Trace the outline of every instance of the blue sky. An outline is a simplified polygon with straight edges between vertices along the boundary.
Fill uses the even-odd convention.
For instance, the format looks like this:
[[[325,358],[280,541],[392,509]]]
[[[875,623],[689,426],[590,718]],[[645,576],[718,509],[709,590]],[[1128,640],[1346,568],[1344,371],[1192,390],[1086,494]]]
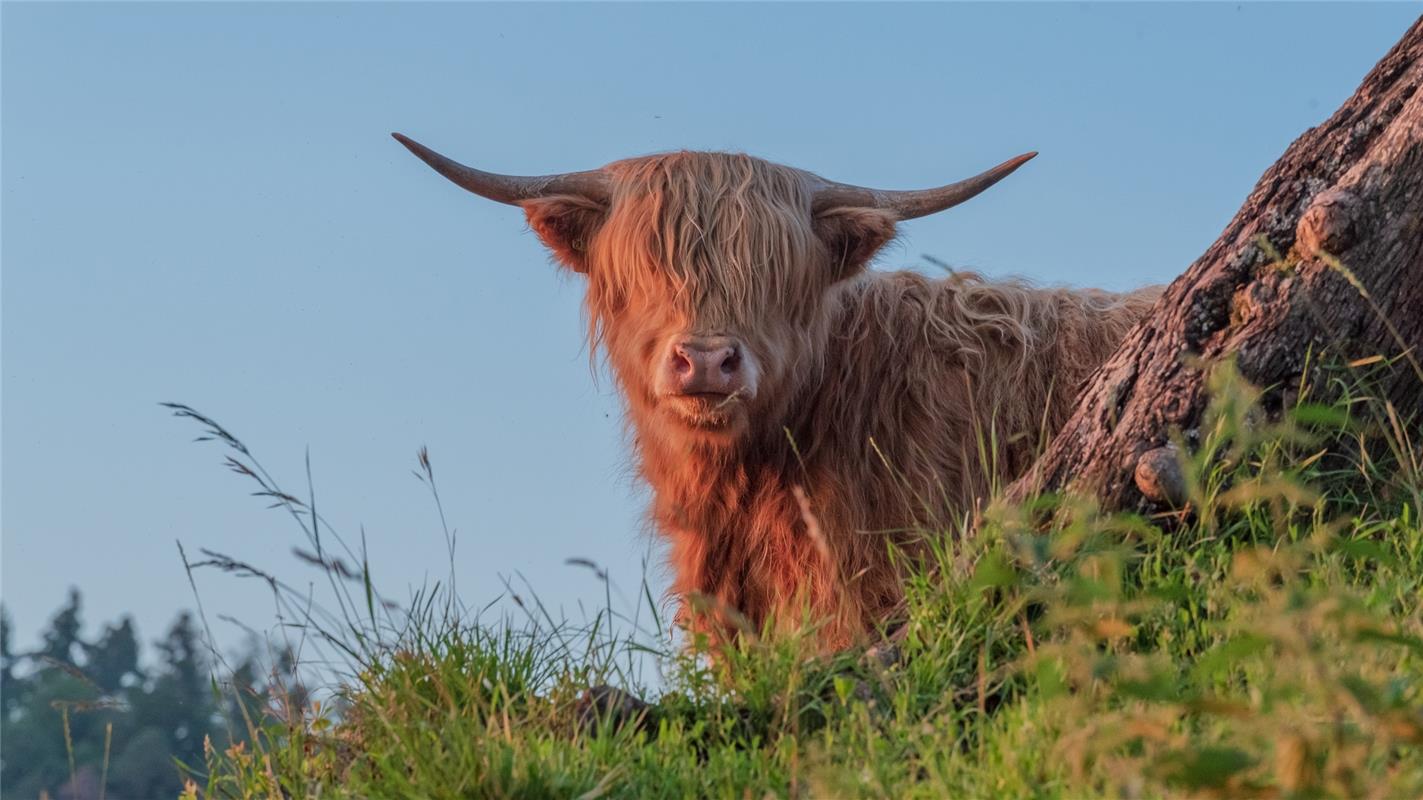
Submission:
[[[650,557],[658,590],[657,545],[641,525],[642,494],[627,475],[617,397],[590,374],[579,310],[580,282],[553,270],[517,212],[454,189],[388,138],[397,129],[472,165],[519,174],[584,169],[630,155],[675,148],[741,150],[851,182],[906,189],[955,180],[1027,149],[1043,155],[996,188],[958,210],[906,224],[881,268],[923,267],[921,253],[996,275],[1114,288],[1171,280],[1213,240],[1262,172],[1300,132],[1328,116],[1417,16],[1416,5],[543,5],[5,4],[3,8],[3,245],[3,497],[3,597],[26,644],[74,584],[84,589],[90,623],[131,611],[150,641],[192,598],[173,543],[217,549],[268,567],[299,586],[317,577],[289,556],[299,532],[220,465],[221,452],[157,406],[167,399],[192,404],[238,433],[287,487],[304,491],[308,449],[322,512],[349,537],[365,530],[377,579],[392,594],[448,571],[438,518],[424,487],[410,475],[419,446],[428,444],[459,546],[455,567],[465,599],[479,605],[502,593],[501,575],[525,575],[546,602],[569,611],[602,602],[600,584],[565,558],[594,558],[634,590]],[[198,575],[206,609],[264,629],[274,622],[260,587],[213,573]],[[218,637],[236,642],[238,628],[218,622]]]

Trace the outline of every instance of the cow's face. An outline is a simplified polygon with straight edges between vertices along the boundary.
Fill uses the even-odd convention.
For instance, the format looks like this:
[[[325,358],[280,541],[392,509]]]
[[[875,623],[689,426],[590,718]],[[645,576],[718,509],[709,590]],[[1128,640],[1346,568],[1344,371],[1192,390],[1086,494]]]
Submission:
[[[894,216],[880,210],[835,208],[814,212],[804,173],[740,155],[681,153],[623,162],[606,168],[614,180],[611,198],[603,204],[559,196],[524,203],[531,226],[564,264],[586,275],[588,311],[594,340],[604,348],[639,423],[655,427],[643,434],[664,435],[696,445],[732,445],[752,429],[780,430],[781,419],[825,354],[829,313],[826,305],[837,283],[856,273],[894,233]]]
[[[755,429],[775,431],[826,355],[831,299],[836,285],[857,272],[894,233],[895,222],[938,212],[976,196],[1036,155],[1028,152],[966,180],[926,190],[886,191],[835,183],[809,173],[737,154],[681,152],[629,160],[586,172],[524,177],[484,172],[453,161],[397,133],[394,137],[437,171],[465,189],[495,201],[522,206],[532,227],[561,263],[588,277],[587,303],[592,341],[605,348],[642,433],[675,437],[674,444],[726,446]]]

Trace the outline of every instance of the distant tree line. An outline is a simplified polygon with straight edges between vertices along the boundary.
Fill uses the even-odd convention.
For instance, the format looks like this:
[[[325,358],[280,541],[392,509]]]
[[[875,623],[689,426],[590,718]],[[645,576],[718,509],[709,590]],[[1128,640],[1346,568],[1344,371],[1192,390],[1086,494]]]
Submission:
[[[79,590],[71,589],[67,603],[53,616],[37,650],[19,653],[12,642],[13,626],[7,611],[0,606],[0,794],[7,798],[30,798],[140,800],[178,796],[184,783],[180,764],[202,769],[204,741],[223,749],[246,739],[245,718],[259,718],[275,699],[304,706],[308,699],[290,652],[281,652],[269,668],[255,648],[220,678],[213,675],[212,660],[191,612],[182,611],[156,645],[157,658],[145,663],[132,619],[126,615],[104,626],[92,640],[82,638],[82,602]]]

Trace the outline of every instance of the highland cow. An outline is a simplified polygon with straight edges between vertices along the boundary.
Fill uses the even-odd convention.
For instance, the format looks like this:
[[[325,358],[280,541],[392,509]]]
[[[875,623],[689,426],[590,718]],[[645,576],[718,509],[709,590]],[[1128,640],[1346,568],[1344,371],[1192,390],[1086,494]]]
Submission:
[[[872,190],[831,182],[810,173],[736,153],[678,152],[624,160],[593,171],[538,177],[505,176],[468,168],[396,133],[398,140],[447,179],[485,198],[522,207],[530,226],[563,266],[585,276],[590,345],[605,354],[624,398],[638,472],[654,489],[650,520],[667,540],[681,623],[720,639],[740,624],[774,632],[813,622],[823,650],[841,649],[869,633],[903,600],[903,570],[933,533],[947,530],[996,484],[1025,470],[1042,442],[1062,425],[1081,387],[1149,308],[1156,290],[1119,295],[1094,290],[1042,289],[957,272],[937,281],[912,272],[871,271],[867,263],[895,234],[897,222],[941,211],[983,191],[1035,155],[1025,154],[971,179],[935,189],[901,192]]]

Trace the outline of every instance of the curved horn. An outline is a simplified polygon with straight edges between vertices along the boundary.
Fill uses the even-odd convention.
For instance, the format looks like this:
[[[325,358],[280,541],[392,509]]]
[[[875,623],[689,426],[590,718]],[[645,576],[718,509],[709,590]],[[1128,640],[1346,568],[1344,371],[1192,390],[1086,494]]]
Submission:
[[[399,133],[391,133],[394,138],[436,171],[464,189],[491,200],[516,206],[523,201],[553,195],[574,195],[600,201],[607,201],[612,194],[606,174],[598,170],[538,176],[515,176],[486,172],[466,166],[444,156]]]
[[[822,180],[820,185],[816,187],[813,206],[818,210],[834,207],[848,207],[877,208],[893,211],[901,221],[935,213],[966,201],[987,189],[1014,171],[1023,164],[1037,155],[1035,151],[1020,155],[974,177],[955,183],[931,189],[917,190],[879,190]]]

